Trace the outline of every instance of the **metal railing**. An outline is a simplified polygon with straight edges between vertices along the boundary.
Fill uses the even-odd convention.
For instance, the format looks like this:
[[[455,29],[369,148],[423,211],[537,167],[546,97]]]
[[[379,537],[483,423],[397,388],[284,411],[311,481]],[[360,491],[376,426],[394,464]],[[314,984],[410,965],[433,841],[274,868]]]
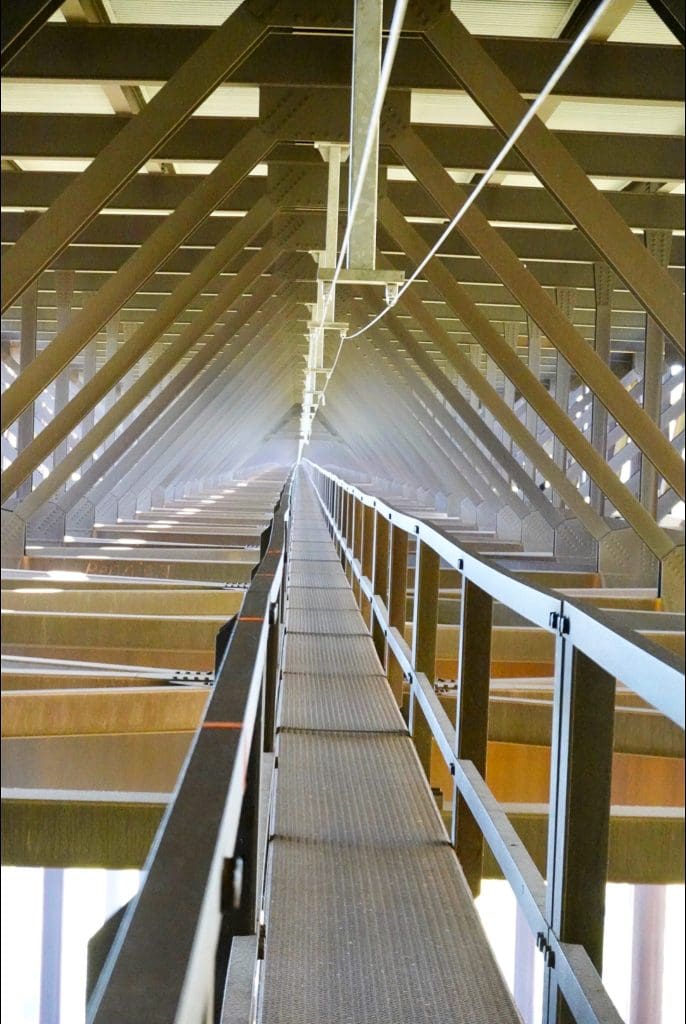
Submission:
[[[544,1021],[552,1023],[572,1018],[584,1024],[622,1021],[598,976],[602,953],[604,898],[608,859],[615,689],[617,679],[684,729],[684,676],[679,657],[633,631],[621,630],[600,610],[521,580],[459,545],[442,531],[395,509],[310,462],[306,465],[360,605],[366,613],[374,642],[396,696],[409,683],[409,725],[428,776],[432,739],[453,776],[452,840],[472,890],[479,891],[484,838],[516,897],[545,960]],[[554,687],[546,882],[484,779],[487,747],[493,601],[499,601],[555,638]],[[458,571],[461,587],[456,722],[451,722],[433,687],[438,625],[438,602],[441,566]],[[405,639],[409,540],[416,542],[411,645]]]
[[[273,750],[275,703],[280,661],[288,523],[292,481],[289,477],[274,512],[269,540],[229,636],[221,638],[214,690],[145,864],[143,885],[126,912],[88,1006],[87,1020],[99,1024],[164,1024],[218,1020],[221,1008],[230,947],[236,936],[253,936],[254,960],[258,951],[260,891],[264,857],[260,849],[262,755]]]

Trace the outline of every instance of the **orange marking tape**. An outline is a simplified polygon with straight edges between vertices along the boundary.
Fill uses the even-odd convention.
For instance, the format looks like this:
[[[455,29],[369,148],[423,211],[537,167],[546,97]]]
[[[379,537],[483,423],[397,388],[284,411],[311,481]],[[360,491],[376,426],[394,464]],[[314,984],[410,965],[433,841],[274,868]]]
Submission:
[[[263,622],[265,618],[261,617],[239,616],[238,621],[243,622]]]
[[[203,728],[230,729],[241,729],[243,726],[243,722],[233,722],[211,721],[205,721],[202,726]]]

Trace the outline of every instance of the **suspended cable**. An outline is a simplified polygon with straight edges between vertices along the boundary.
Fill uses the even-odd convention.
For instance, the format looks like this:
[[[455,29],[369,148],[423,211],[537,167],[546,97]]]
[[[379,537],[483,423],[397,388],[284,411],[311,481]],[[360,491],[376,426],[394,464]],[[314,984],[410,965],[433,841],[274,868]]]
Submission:
[[[393,302],[388,302],[382,310],[364,326],[341,340],[330,372],[325,382],[311,419],[313,420],[319,408],[323,396],[339,360],[345,341],[353,340],[366,332],[384,318],[402,296],[417,279],[425,267],[435,255],[483,190],[504,159],[508,155],[583,46],[599,20],[614,0],[603,0],[585,26],[522,119],[494,159],[478,183],[449,223],[439,238],[402,286]]]

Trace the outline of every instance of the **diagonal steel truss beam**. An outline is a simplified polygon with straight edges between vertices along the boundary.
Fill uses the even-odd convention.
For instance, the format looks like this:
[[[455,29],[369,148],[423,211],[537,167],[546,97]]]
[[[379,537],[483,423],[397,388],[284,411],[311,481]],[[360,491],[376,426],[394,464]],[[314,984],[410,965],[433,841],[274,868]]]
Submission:
[[[501,500],[507,492],[507,484],[479,448],[466,433],[455,434],[456,421],[438,401],[429,387],[412,368],[407,356],[398,346],[385,344],[377,338],[369,340],[397,372],[416,397],[418,401],[431,418],[438,429],[436,433],[438,438],[447,439],[456,452],[457,466],[472,491],[476,493],[478,500],[471,498],[474,503],[493,500],[494,488]],[[507,496],[507,500],[514,499],[515,510],[522,511],[526,506],[511,491]]]
[[[202,391],[234,358],[280,313],[288,301],[288,297],[279,291],[280,274],[276,274],[255,291],[255,296],[261,305],[260,314],[250,319],[247,329],[240,329],[230,342],[230,347],[224,351],[229,341],[229,330],[220,330],[203,347],[135,418],[122,434],[111,442],[95,466],[91,466],[60,500],[60,505],[67,511],[72,510],[119,460],[132,453],[134,461],[199,397]],[[242,317],[248,318],[247,304],[239,311]]]
[[[602,457],[584,437],[543,386],[534,376],[479,309],[466,292],[435,257],[426,267],[425,276],[435,286],[474,337],[520,391],[525,399],[561,440],[579,464],[597,484],[651,551],[660,559],[674,547],[672,540],[615,474]],[[548,470],[541,470],[555,489],[593,535],[597,536],[601,522],[605,534],[609,528],[585,502],[575,487],[550,459]],[[382,200],[379,207],[381,222],[414,263],[418,264],[426,254],[426,249],[416,232],[388,200]],[[495,416],[531,460],[540,463],[540,448],[530,436],[517,438],[521,423],[503,400],[499,398],[500,410]],[[470,386],[472,373],[465,358],[463,373]],[[426,315],[423,307],[415,310],[417,317]],[[474,389],[480,386],[480,381],[474,378]],[[411,296],[408,291],[403,298]]]
[[[593,245],[599,254],[612,268],[658,324],[683,352],[685,348],[683,298],[671,280],[615,211],[602,193],[598,191],[566,149],[540,119],[534,118],[516,144],[515,149]],[[527,111],[527,103],[485,50],[452,13],[448,13],[426,30],[425,37],[435,51],[493,123],[508,137],[512,135]]]
[[[105,365],[82,387],[78,393],[2,474],[0,488],[3,502],[16,488],[68,434],[141,357],[159,336],[159,330],[149,331],[145,322]],[[135,391],[142,399],[148,392],[152,378],[169,371],[175,364],[230,305],[237,300],[259,275],[264,272],[279,254],[279,243],[274,238],[249,259],[236,276],[230,279],[213,302],[189,324],[137,383],[128,389],[129,402]],[[103,433],[100,425],[97,433]]]
[[[684,485],[682,460],[658,427],[629,395],[611,369],[585,341],[500,235],[473,205],[456,228],[496,273],[502,282],[584,381],[598,397],[671,486],[683,497]],[[407,124],[394,117],[395,128],[392,144],[400,156],[442,209],[452,217],[467,196]],[[431,273],[440,275],[451,289],[450,274],[434,260]],[[403,230],[403,222],[393,217],[397,230]],[[387,199],[384,205],[390,216],[391,210]],[[410,228],[413,238],[418,234]],[[421,251],[415,243],[414,252]]]
[[[162,479],[173,478],[174,467],[193,466],[194,472],[199,463],[197,436],[202,431],[206,447],[212,440],[203,425],[206,417],[215,418],[218,410],[226,412],[235,394],[242,395],[246,368],[251,367],[262,349],[251,345],[258,333],[248,329],[236,346],[223,353],[212,367],[198,378],[189,395],[181,395],[143,436],[133,451],[116,463],[105,476],[89,491],[88,498],[95,505],[109,496],[120,497],[129,490],[135,489],[139,481],[144,481],[146,487],[157,486]]]
[[[144,109],[129,122],[22,237],[6,257],[2,273],[2,308],[3,312],[107,203],[111,196],[115,194],[181,125],[226,76],[257,44],[267,31],[267,26],[253,15],[246,4],[238,8],[189,58]]]
[[[16,513],[27,519],[32,516],[111,434],[115,429],[165,377],[170,370],[240,294],[235,288],[232,298],[223,297],[211,313],[198,317],[189,327],[121,396],[42,483],[15,509]],[[270,277],[254,287],[252,296],[240,306],[238,312],[230,316],[189,362],[143,410],[93,467],[99,478],[122,447],[133,442],[146,423],[150,423],[165,410],[172,397],[177,394],[228,344],[233,358],[242,349],[231,339],[236,331],[255,314],[272,295],[276,282]],[[257,262],[254,257],[246,264],[255,279],[264,269],[264,258]],[[273,259],[279,253],[275,242],[271,249]],[[64,499],[61,503],[66,508]]]
[[[176,249],[249,172],[273,144],[273,139],[264,128],[254,127],[225,157],[212,173],[200,182],[193,191],[148,237],[138,249],[38,356],[27,371],[5,393],[2,411],[2,430],[6,429],[20,414],[118,311],[140,286]],[[203,268],[197,276],[190,275],[175,291],[175,297],[164,304],[164,314],[184,308],[200,288],[204,273],[219,273],[225,264],[224,249],[221,245],[203,263]],[[264,222],[261,218],[271,209],[263,204],[246,218],[244,226],[236,225],[237,238],[244,232],[244,247]]]
[[[393,332],[410,357],[446,399],[462,422],[489,452],[509,479],[519,487],[532,508],[536,509],[551,526],[558,525],[562,519],[522,467],[447,377],[437,366],[395,314],[389,314]],[[527,432],[515,415],[492,387],[419,301],[408,292],[400,300],[405,310],[418,321],[441,352],[495,417],[518,443],[522,442],[544,466],[548,458],[534,439],[527,437]],[[595,522],[591,524],[595,530],[601,530],[601,524]],[[502,489],[502,479],[497,486]]]
[[[1,45],[1,51],[3,66],[7,65],[39,31],[48,20],[52,13],[59,8],[63,0],[14,0],[3,5],[1,27],[2,32]]]

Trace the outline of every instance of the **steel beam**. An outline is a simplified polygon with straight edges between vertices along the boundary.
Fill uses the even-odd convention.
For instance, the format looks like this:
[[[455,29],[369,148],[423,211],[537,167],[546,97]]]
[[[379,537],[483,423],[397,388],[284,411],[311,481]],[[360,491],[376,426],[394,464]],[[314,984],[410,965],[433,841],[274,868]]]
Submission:
[[[548,338],[594,392],[600,395],[607,408],[666,479],[683,494],[684,485],[681,459],[657,427],[629,395],[610,369],[584,341],[558,307],[484,217],[472,206],[457,227],[486,262],[490,264],[507,287]],[[464,203],[465,195],[426,147],[422,146],[413,132],[401,123],[393,141],[395,148],[442,209],[451,216]]]
[[[76,469],[84,464],[89,457],[165,378],[176,364],[243,293],[244,288],[254,286],[255,279],[265,271],[278,254],[278,246],[275,241],[270,247],[266,247],[246,263],[244,270],[223,289],[212,308],[204,311],[119,398],[27,500],[21,504],[18,514],[27,519],[36,513],[41,506]],[[140,418],[147,422],[153,413],[159,414],[166,406],[168,397],[189,382],[204,364],[216,355],[232,336],[272,293],[273,284],[265,281],[265,285],[255,287],[253,298],[215,332],[214,336],[169,383],[162,395],[158,394],[140,414]],[[98,473],[102,474],[103,467],[99,459],[96,466]]]
[[[100,481],[104,481],[103,494],[114,478],[108,474],[114,465],[131,454],[134,462],[199,396],[212,379],[209,375],[203,380],[201,374],[207,372],[213,376],[223,371],[224,365],[221,361],[211,362],[228,342],[228,332],[220,330],[175,376],[156,397],[108,447],[95,466],[91,467],[66,493],[60,503],[67,513]],[[259,303],[264,302],[262,314],[252,322],[249,337],[244,340],[246,345],[283,307],[284,297],[276,295],[270,301],[267,292],[274,292],[277,285],[273,278],[265,286],[265,295],[256,292]],[[225,358],[233,361],[244,348],[242,337],[234,340]]]
[[[57,327],[58,333],[65,329],[71,316],[74,293],[75,273],[71,271],[56,271],[55,277],[57,308]],[[55,379],[54,392],[53,417],[63,410],[69,401],[69,367],[67,365]],[[66,454],[68,445],[65,438],[55,449],[53,453],[53,469]]]
[[[651,316],[646,316],[646,325],[643,373],[643,409],[657,427],[661,428],[662,396],[662,381],[664,369],[665,340],[660,327]],[[640,500],[653,516],[657,517],[658,503],[658,475],[654,466],[642,455],[640,474]],[[668,264],[672,241],[671,231],[646,231],[645,236],[646,246],[650,251],[654,259],[663,267]]]
[[[389,314],[392,329],[402,347],[453,409],[455,413],[481,446],[502,468],[505,478],[499,477],[489,462],[482,461],[483,471],[489,475],[491,487],[496,487],[499,494],[506,490],[510,479],[522,490],[525,500],[553,525],[559,521],[549,502],[534,486],[522,468],[499,440],[493,436],[483,420],[436,365],[427,353],[394,314]],[[422,317],[421,323],[434,343],[482,401],[492,409],[498,418],[508,408],[479,372],[442,332],[439,324],[407,292],[400,301],[409,312]],[[525,444],[525,431],[523,427],[511,436]],[[467,438],[460,437],[459,443],[464,443],[471,456],[475,454]],[[507,427],[513,428],[512,418],[514,414],[509,410]]]
[[[589,179],[586,174],[566,149],[538,118],[534,118],[514,147],[548,190],[552,193],[593,246],[681,351],[685,350],[683,300],[673,283]],[[494,124],[509,138],[527,113],[528,105],[497,65],[451,12],[429,27],[424,36]]]
[[[258,354],[255,350],[249,351],[248,347],[257,333],[247,330],[247,337],[241,338],[200,376],[187,392],[177,398],[143,435],[136,447],[124,455],[121,464],[117,462],[101,481],[97,482],[87,496],[95,504],[112,491],[120,496],[139,479],[145,480],[147,486],[165,474],[171,461],[196,467],[198,461],[193,457],[193,451],[197,451],[197,432],[203,412],[197,409],[197,402],[202,398],[204,409],[217,399],[226,411],[227,387],[226,372],[230,369],[231,375],[228,391],[231,391],[243,370]],[[182,442],[184,446],[181,451],[178,446]]]
[[[446,441],[450,449],[457,447],[449,443],[447,436],[437,435],[431,428],[432,421],[413,393],[412,388],[397,388],[388,375],[388,368],[384,366],[378,350],[369,344],[365,346],[358,341],[353,343],[358,351],[358,357],[371,365],[386,382],[387,387],[393,396],[393,400],[400,403],[417,426],[419,435],[415,435],[415,444],[420,450],[420,454],[429,465],[439,470],[437,481],[438,489],[444,493],[455,493],[452,488],[456,488],[458,497],[468,497],[477,505],[481,499],[467,482],[463,470],[463,460],[459,452],[446,451]],[[428,447],[422,445],[421,434],[427,435]],[[403,417],[403,426],[408,427],[408,418]]]
[[[604,136],[594,132],[559,131],[554,134],[589,175],[660,181],[682,179],[684,175],[683,146],[679,137],[612,133]],[[128,119],[122,116],[67,114],[22,114],[4,113],[1,119],[3,140],[2,151],[6,158],[55,157],[92,158],[116,136]],[[241,140],[252,120],[193,117],[156,152],[156,159],[168,161],[193,160],[221,160],[229,149]],[[436,152],[445,167],[478,171],[485,170],[502,144],[502,135],[489,127],[417,125],[416,130],[421,139]],[[347,123],[341,115],[340,94],[326,95],[326,90],[314,90],[321,98],[321,110],[328,109],[330,122],[329,140],[343,142]],[[270,159],[282,163],[294,162],[317,165],[320,159],[316,152],[288,142],[276,147]],[[509,154],[501,166],[504,171],[527,171],[527,165],[515,154]],[[397,165],[397,160],[385,144],[381,134],[380,165]],[[313,142],[324,137],[324,133],[318,128],[304,133]]]
[[[374,269],[376,256],[376,233],[379,155],[378,127],[371,124],[371,116],[381,71],[381,58],[382,0],[355,0],[354,11],[350,150],[348,199],[349,205],[359,184],[361,161],[368,132],[374,132],[374,142],[364,179],[350,238],[347,261],[347,268]]]
[[[569,416],[569,404],[571,385],[571,368],[566,359],[558,351],[555,381],[555,400],[566,416]],[[562,313],[569,322],[573,322],[575,295],[575,289],[556,289],[556,302]],[[556,464],[565,475],[567,474],[567,452],[558,436],[554,434],[553,445],[553,458]],[[553,501],[557,504],[560,500],[559,494],[554,494]]]
[[[227,235],[224,245],[204,259],[194,273],[182,281],[169,299],[162,303],[158,311],[146,320],[143,324],[93,378],[51,422],[26,451],[21,462],[17,459],[2,475],[2,494],[11,494],[20,481],[51,451],[112,388],[157,339],[180,305],[184,307],[194,298],[202,284],[215,275],[224,262],[242,248],[252,236],[256,227],[255,218],[250,218],[249,225],[241,222]],[[221,289],[218,297],[189,324],[172,346],[168,347],[159,364],[169,369],[242,292],[278,255],[278,244],[273,239],[249,261],[238,274]],[[274,210],[265,200],[265,207],[258,211],[257,223],[261,225]]]
[[[669,29],[676,37],[683,47],[686,40],[686,34],[685,27],[686,19],[683,0],[648,0],[651,6]]]
[[[614,276],[607,264],[600,262],[594,265],[594,277],[596,312],[594,347],[597,355],[609,365],[611,346],[611,316],[614,286]],[[591,442],[602,458],[606,459],[608,418],[606,409],[599,397],[593,393],[592,404]],[[590,481],[590,504],[602,516],[604,511],[604,498],[602,492],[594,481]]]
[[[140,113],[130,120],[113,141],[102,150],[88,168],[65,190],[51,207],[21,239],[6,260],[2,273],[2,310],[6,308],[70,242],[107,203],[111,195],[115,194],[182,124],[266,32],[266,27],[245,5],[239,8],[198,48]]]
[[[108,219],[121,226],[115,237],[117,242],[140,241],[131,218],[122,212],[130,209],[171,212],[186,198],[198,181],[198,176],[184,173],[172,175],[137,175],[108,204]],[[14,241],[36,218],[29,213],[8,212],[13,208],[39,208],[49,206],[74,177],[68,172],[34,171],[29,173],[4,170],[0,172],[0,186],[3,194],[2,235],[4,241]],[[540,223],[548,225],[569,223],[568,217],[551,196],[542,189],[490,185],[480,194],[479,207],[489,221]],[[655,192],[607,192],[607,200],[631,227],[684,230],[684,196]],[[322,210],[327,207],[324,168],[299,162],[298,166],[303,175],[302,183],[293,189],[293,204],[296,209]],[[389,180],[385,186],[388,196],[409,216],[434,216],[435,206],[418,182]],[[269,190],[269,179],[251,176],[240,183],[217,208],[234,212],[249,209]],[[94,237],[95,229],[106,230],[105,217],[99,217],[88,227],[88,237]],[[112,234],[103,235],[103,240],[112,241]]]
[[[476,504],[482,501],[493,501],[493,487],[505,491],[506,483],[486,458],[482,450],[474,443],[465,431],[455,436],[457,423],[444,406],[439,403],[431,390],[411,368],[395,346],[384,345],[383,350],[384,356],[399,373],[405,382],[440,427],[454,449],[458,460],[457,465],[471,492],[466,495]],[[511,495],[517,505],[523,510],[527,507],[515,495]],[[372,343],[381,351],[381,345],[378,340]],[[442,395],[446,403],[448,396]]]
[[[169,215],[84,308],[38,357],[29,374],[25,374],[6,392],[2,418],[3,429],[16,418],[28,402],[32,400],[115,314],[143,281],[150,276],[209,214],[217,204],[254,165],[269,148],[272,140],[261,129],[253,128],[240,145],[231,150],[211,175],[204,179],[181,205]],[[216,272],[223,268],[221,262]]]
[[[427,266],[424,276],[436,286],[487,352],[492,355],[503,371],[515,384],[537,413],[563,441],[576,460],[601,487],[606,495],[657,557],[664,557],[673,546],[673,542],[620,481],[569,419],[559,408],[540,382],[536,381],[522,361],[504,342],[502,337],[471,301],[466,293],[435,257]],[[545,475],[593,536],[599,540],[609,529],[585,503],[577,490],[557,468],[552,460],[548,460],[549,468]],[[415,232],[388,200],[380,202],[380,220],[417,265],[427,253]],[[521,425],[503,401],[498,418],[514,439]],[[540,457],[537,443],[532,449],[530,435],[525,431],[528,438],[515,439],[525,455]],[[474,369],[465,361],[462,372],[465,377],[474,375]]]
[[[57,10],[64,0],[14,0],[13,3],[5,5],[2,10],[2,38],[1,49],[3,66],[13,60],[18,54],[44,26],[53,12]]]
[[[108,26],[48,23],[4,72],[5,80],[152,83],[165,82],[211,36],[212,28],[180,25],[123,25]],[[608,99],[679,102],[685,100],[680,51],[672,46],[613,42],[609,45],[588,42],[557,87],[556,94],[577,97],[603,97]],[[304,87],[350,87],[350,37],[343,34],[323,35],[270,33],[224,78],[227,83]],[[537,94],[569,48],[563,40],[486,36],[479,39],[481,45],[521,94]],[[456,80],[421,37],[401,38],[388,89],[454,89]],[[642,75],[634,72],[640,64]]]
[[[36,357],[37,333],[37,285],[32,282],[21,297],[21,327],[19,353],[20,376],[27,372],[28,368]],[[17,422],[16,439],[16,456],[9,468],[15,466],[17,462],[29,449],[34,439],[35,423],[35,411],[34,404],[32,401],[23,411]],[[31,491],[32,480],[28,479],[24,484],[22,479],[22,487],[19,498]]]

